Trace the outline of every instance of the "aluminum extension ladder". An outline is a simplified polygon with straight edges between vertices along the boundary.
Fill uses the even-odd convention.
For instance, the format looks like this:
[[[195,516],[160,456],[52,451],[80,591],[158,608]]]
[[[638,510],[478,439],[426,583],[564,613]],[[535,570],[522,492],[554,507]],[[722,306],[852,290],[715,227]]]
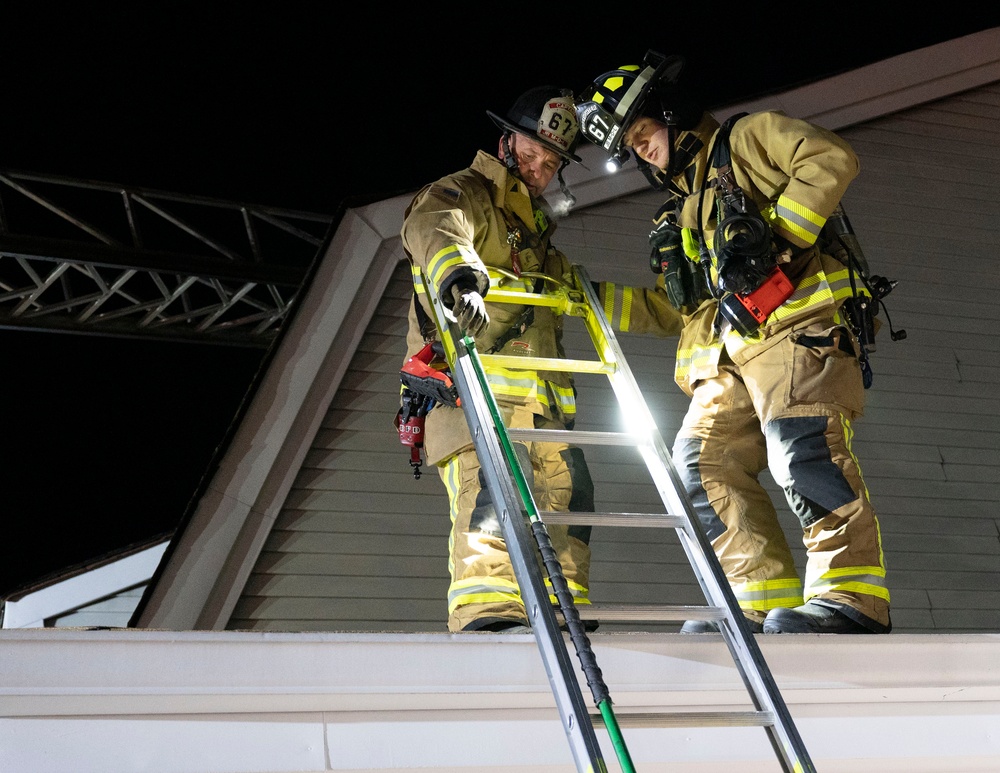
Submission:
[[[473,339],[464,336],[448,319],[435,293],[427,293],[492,500],[497,511],[520,590],[578,772],[607,771],[592,721],[599,716],[604,722],[624,773],[635,771],[620,727],[764,727],[784,772],[807,773],[815,769],[766,663],[680,481],[667,450],[584,269],[576,265],[574,288],[544,275],[524,273],[521,278],[543,278],[541,293],[504,290],[502,285],[490,288],[489,301],[553,307],[555,312],[582,318],[598,355],[596,361],[478,354]],[[582,619],[614,621],[716,621],[756,711],[636,713],[618,719],[583,624]],[[675,529],[707,602],[706,606],[636,605],[594,605],[578,611],[545,530],[546,523]],[[637,448],[662,499],[667,513],[539,513],[511,445],[511,440],[548,440],[578,445],[623,445]],[[607,374],[624,415],[632,420],[625,432],[506,429],[483,371],[484,363],[506,368]],[[537,560],[540,556],[598,712],[592,712],[586,705]]]

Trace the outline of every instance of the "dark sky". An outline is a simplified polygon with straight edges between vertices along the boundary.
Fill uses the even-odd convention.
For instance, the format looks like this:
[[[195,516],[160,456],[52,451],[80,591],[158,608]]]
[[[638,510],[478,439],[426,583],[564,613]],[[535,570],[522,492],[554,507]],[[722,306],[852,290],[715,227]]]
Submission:
[[[546,29],[549,10],[534,5],[420,4],[420,11],[366,3],[373,10],[334,13],[332,3],[283,3],[279,12],[246,3],[31,4],[31,11],[5,8],[0,83],[0,169],[41,173],[332,214],[341,206],[394,196],[468,164],[478,149],[494,150],[498,133],[484,111],[504,112],[521,91],[544,82],[580,89],[602,72],[640,61],[648,48],[687,57],[686,76],[703,89],[709,107],[769,93],[1000,24],[1000,12],[971,11],[949,16],[943,9],[888,23],[860,10],[872,4],[825,4],[793,18],[750,18],[751,3],[735,17],[700,18],[693,11],[636,19],[588,16],[580,4],[560,6],[576,13]],[[177,524],[260,365],[261,352],[239,348],[0,330],[5,372],[0,388],[5,457],[3,472],[4,528],[0,536],[0,595],[59,570],[170,530]]]

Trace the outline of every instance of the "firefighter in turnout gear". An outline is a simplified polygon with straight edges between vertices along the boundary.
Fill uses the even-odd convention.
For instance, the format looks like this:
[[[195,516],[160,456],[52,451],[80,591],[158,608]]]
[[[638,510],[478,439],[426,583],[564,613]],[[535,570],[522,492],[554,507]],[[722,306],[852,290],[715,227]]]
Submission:
[[[846,142],[828,130],[774,111],[745,114],[723,124],[702,109],[678,79],[683,60],[649,51],[642,66],[629,66],[600,75],[577,101],[581,133],[607,152],[611,169],[622,165],[632,153],[651,186],[664,193],[665,202],[655,216],[650,236],[652,269],[659,274],[655,289],[602,286],[602,300],[620,331],[679,336],[674,379],[692,401],[673,445],[673,461],[753,632],[885,633],[891,631],[888,590],[879,524],[852,445],[853,422],[864,413],[863,354],[855,329],[854,307],[872,299],[851,269],[828,253],[824,226],[859,170],[858,158]],[[767,466],[800,523],[807,560],[803,585],[770,497],[757,478]],[[687,621],[684,633],[719,630],[714,622]]]
[[[561,172],[568,163],[580,160],[573,152],[579,136],[574,103],[570,91],[545,85],[523,93],[505,115],[487,113],[502,131],[497,156],[480,150],[470,167],[432,182],[417,193],[406,211],[401,233],[403,246],[411,261],[415,293],[409,314],[408,361],[438,336],[427,298],[435,293],[464,333],[473,337],[480,352],[529,357],[562,357],[562,318],[548,307],[489,302],[489,288],[539,293],[546,278],[570,282],[572,265],[551,242],[556,223],[542,193],[556,176],[567,195]],[[449,566],[448,625],[450,631],[528,631],[524,604],[462,409],[439,400],[426,416],[424,448],[428,465],[435,465],[449,495],[451,523]],[[576,409],[574,384],[568,373],[486,367],[486,375],[507,427],[572,429]],[[514,443],[514,448],[540,510],[593,512],[593,485],[581,449],[559,442]],[[575,603],[589,604],[590,527],[547,526]]]

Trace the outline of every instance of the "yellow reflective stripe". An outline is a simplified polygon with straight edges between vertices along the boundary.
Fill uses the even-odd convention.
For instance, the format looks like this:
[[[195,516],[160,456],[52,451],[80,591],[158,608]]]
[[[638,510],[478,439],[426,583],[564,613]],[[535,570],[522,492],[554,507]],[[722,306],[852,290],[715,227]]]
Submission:
[[[633,288],[619,286],[607,281],[605,287],[604,310],[605,315],[613,329],[623,332],[628,332],[630,327],[630,319],[633,294]]]
[[[562,414],[568,416],[576,413],[575,393],[571,387],[565,387],[539,377],[536,373],[493,367],[484,367],[492,394],[525,400],[534,400],[550,408],[549,393],[554,397]]]
[[[424,282],[422,270],[416,264],[411,264],[411,277],[415,292],[419,294],[426,292]]]
[[[803,591],[801,582],[797,577],[780,579],[750,582],[734,585],[733,591],[742,609],[761,611],[765,612],[778,607],[793,607],[800,606],[803,602]]]
[[[517,371],[493,367],[484,367],[491,389],[495,393],[508,394],[514,396],[526,396],[537,390],[540,382],[536,375],[522,371]]]
[[[885,567],[867,566],[862,567],[847,567],[828,570],[818,577],[814,578],[807,578],[807,590],[805,595],[806,601],[823,593],[839,591],[870,595],[889,601],[890,597],[889,591],[885,586]]]
[[[795,235],[809,245],[814,244],[826,220],[808,208],[794,201],[782,194],[778,199],[774,209],[776,225]]]
[[[846,268],[828,274],[822,271],[801,280],[791,296],[768,317],[766,324],[772,324],[814,306],[828,305],[832,302],[852,297],[854,293],[850,280],[850,272]],[[760,340],[763,329],[757,334],[743,338],[743,344],[751,344]],[[855,284],[860,294],[870,295],[858,279]],[[734,338],[739,338],[737,333]]]
[[[458,513],[458,501],[460,490],[458,456],[453,456],[443,465],[444,471],[443,480],[449,500],[449,513],[451,522],[454,526]],[[453,574],[455,568],[453,559],[454,535],[454,530],[450,529],[448,540],[448,563],[449,573]]]
[[[441,250],[429,261],[427,269],[427,277],[432,287],[439,288],[448,270],[459,265],[481,266],[481,262],[475,252],[467,247],[459,245],[452,245]]]
[[[675,373],[685,372],[692,367],[701,367],[719,363],[723,342],[714,342],[708,345],[695,348],[679,349],[677,353]]]
[[[604,302],[604,314],[608,320],[613,320],[614,308],[616,289],[616,284],[609,282],[605,282],[606,291]]]
[[[844,436],[846,449],[852,460],[856,468],[864,490],[864,495],[866,499],[870,498],[868,490],[862,474],[860,462],[853,451],[852,444],[854,433],[853,427],[847,417],[841,414],[841,423]]]
[[[585,587],[567,578],[566,583],[569,591],[574,598],[574,605],[587,605],[591,604],[589,597],[589,590]],[[550,593],[549,599],[554,606],[558,606],[558,600],[556,596]],[[544,581],[546,588],[551,589],[552,585],[550,579],[546,577]]]
[[[560,411],[564,415],[576,414],[575,394],[572,387],[563,387],[553,382],[540,382],[546,384],[555,397],[560,407]]]
[[[633,291],[633,287],[623,287],[622,310],[620,324],[620,330],[624,332],[628,332],[630,324],[630,319]]]
[[[448,595],[448,610],[450,615],[460,606],[476,603],[508,603],[513,602],[523,606],[518,585],[514,582],[497,577],[478,577],[458,580],[451,583]]]

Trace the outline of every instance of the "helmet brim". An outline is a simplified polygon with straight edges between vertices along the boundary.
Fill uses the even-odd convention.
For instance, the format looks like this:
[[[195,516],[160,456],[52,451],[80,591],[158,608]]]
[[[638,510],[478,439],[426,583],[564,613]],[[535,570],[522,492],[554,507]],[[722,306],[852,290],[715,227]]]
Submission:
[[[517,125],[491,111],[486,111],[488,116],[502,129],[520,134],[538,143],[567,160],[582,164],[582,158],[571,152],[563,150],[553,143],[526,128]]]

